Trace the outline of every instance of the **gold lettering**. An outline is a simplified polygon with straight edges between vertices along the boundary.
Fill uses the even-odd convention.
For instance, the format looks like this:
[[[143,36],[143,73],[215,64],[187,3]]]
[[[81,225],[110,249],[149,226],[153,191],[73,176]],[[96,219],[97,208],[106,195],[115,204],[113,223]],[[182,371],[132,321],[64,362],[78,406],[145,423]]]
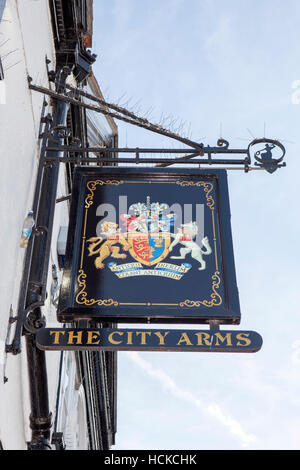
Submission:
[[[218,346],[220,344],[218,340],[220,340],[223,344],[226,340],[227,342],[227,346],[232,346],[231,335],[231,333],[226,333],[225,336],[221,336],[223,335],[219,332],[217,332],[216,334],[215,332],[216,342],[216,346]]]
[[[95,340],[100,337],[100,332],[98,331],[88,331],[87,344],[89,344],[96,345],[100,343],[100,339],[97,340],[99,341],[92,341]]]
[[[189,338],[187,333],[185,332],[184,331],[181,335],[181,336],[177,344],[178,345],[184,342],[187,344],[185,345],[192,345],[192,344]]]
[[[75,340],[77,341],[76,344],[82,344],[82,331],[78,331],[76,334],[76,331],[71,331],[69,332],[68,333],[68,344],[74,344],[73,341]]]
[[[54,339],[53,344],[59,344],[60,334],[64,335],[65,333],[65,331],[50,331],[49,333],[50,335],[54,334]]]
[[[118,335],[122,336],[125,333],[123,332],[113,331],[115,332],[110,333],[108,337],[108,341],[112,344],[118,344],[122,343],[122,339],[118,341],[114,339],[113,340],[113,336],[117,334]]]
[[[198,337],[198,343],[196,344],[201,346],[203,345],[202,338],[203,336],[203,340],[206,346],[211,346],[211,338],[209,333],[201,332],[198,333],[196,333],[197,339]]]
[[[165,345],[165,338],[169,332],[170,331],[166,331],[166,333],[165,331],[163,335],[161,332],[157,332],[153,333],[159,338],[159,345]]]
[[[134,344],[132,342],[132,337],[133,333],[132,331],[128,331],[127,334],[127,345],[131,344],[130,345]]]
[[[136,335],[141,335],[141,343],[139,344],[144,345],[146,344],[146,335],[151,335],[151,332],[149,331],[138,331],[137,330]]]
[[[249,335],[249,333],[240,333],[236,335],[236,337],[239,341],[237,343],[237,346],[249,346],[251,344],[251,340],[248,338],[247,338]],[[243,341],[246,344],[242,344],[240,341]]]

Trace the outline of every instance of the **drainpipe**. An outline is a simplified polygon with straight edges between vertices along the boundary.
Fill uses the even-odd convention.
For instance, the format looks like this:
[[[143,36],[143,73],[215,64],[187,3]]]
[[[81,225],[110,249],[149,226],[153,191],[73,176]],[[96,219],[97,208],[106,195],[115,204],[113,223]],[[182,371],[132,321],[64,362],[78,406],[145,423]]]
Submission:
[[[42,176],[42,180],[36,219],[36,227],[34,235],[32,254],[26,300],[26,307],[30,312],[27,319],[25,335],[27,356],[31,412],[30,417],[30,427],[32,431],[31,440],[28,444],[28,450],[51,450],[50,440],[51,416],[49,409],[47,374],[45,352],[37,349],[35,338],[35,330],[41,326],[43,322],[41,309],[38,305],[45,296],[45,292],[48,272],[54,214],[56,199],[59,168],[59,161],[54,160],[49,164],[45,165]],[[48,145],[54,146],[61,145],[64,140],[68,104],[61,100],[53,99],[53,118]],[[66,79],[70,72],[69,67],[63,67],[57,74],[57,83],[56,88],[59,93],[64,92]],[[51,156],[57,158],[61,157],[61,151],[52,151]],[[31,305],[36,307],[31,310]]]

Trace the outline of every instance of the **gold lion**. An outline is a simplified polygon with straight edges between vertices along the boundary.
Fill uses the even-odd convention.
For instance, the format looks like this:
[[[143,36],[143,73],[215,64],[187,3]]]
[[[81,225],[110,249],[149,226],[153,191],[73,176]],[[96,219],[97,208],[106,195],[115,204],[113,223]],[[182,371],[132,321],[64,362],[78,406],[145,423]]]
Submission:
[[[93,237],[88,239],[87,242],[91,244],[88,247],[89,252],[88,256],[100,255],[96,257],[94,262],[97,269],[101,269],[105,267],[103,261],[110,255],[114,258],[123,259],[128,256],[124,253],[120,253],[120,246],[113,246],[120,243],[124,250],[128,251],[130,247],[129,243],[127,241],[119,230],[117,230],[118,224],[111,222],[107,222],[101,223],[101,233],[105,237]]]

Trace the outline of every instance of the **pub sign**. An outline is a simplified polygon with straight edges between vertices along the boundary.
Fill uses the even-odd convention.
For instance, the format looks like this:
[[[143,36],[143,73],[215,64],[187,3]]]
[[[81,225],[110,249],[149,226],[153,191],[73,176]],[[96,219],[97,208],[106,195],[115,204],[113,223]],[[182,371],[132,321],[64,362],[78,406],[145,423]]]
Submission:
[[[128,351],[161,351],[215,352],[246,353],[258,352],[262,345],[262,339],[260,335],[254,331],[202,330],[193,330],[189,329],[181,330],[174,329],[164,330],[151,329],[143,330],[145,329],[93,328],[86,329],[76,328],[41,328],[37,331],[36,340],[37,346],[43,350],[81,350]]]
[[[227,175],[225,170],[158,169],[106,168],[79,167],[75,169],[73,185],[65,263],[58,309],[58,320],[63,323],[82,319],[122,323],[208,323],[213,320],[226,324],[240,324],[240,312],[233,253]]]

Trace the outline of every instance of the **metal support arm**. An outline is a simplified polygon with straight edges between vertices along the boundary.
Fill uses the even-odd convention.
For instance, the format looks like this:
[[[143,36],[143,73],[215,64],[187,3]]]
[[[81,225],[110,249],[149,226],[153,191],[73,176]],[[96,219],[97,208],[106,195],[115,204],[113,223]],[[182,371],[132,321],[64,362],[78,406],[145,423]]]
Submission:
[[[57,150],[80,153],[86,153],[90,152],[103,154],[108,152],[115,153],[125,152],[134,154],[134,158],[104,157],[99,158],[79,157],[75,159],[69,158],[61,161],[68,161],[78,163],[98,162],[103,163],[130,163],[137,164],[141,163],[154,164],[159,167],[164,167],[176,164],[232,165],[248,171],[252,169],[265,169],[271,174],[278,168],[286,165],[282,161],[286,151],[280,141],[269,139],[254,139],[246,149],[229,149],[229,142],[222,138],[218,139],[217,146],[206,146],[202,143],[195,142],[179,135],[159,125],[151,123],[146,119],[140,117],[122,107],[105,101],[79,89],[66,85],[69,93],[63,93],[32,84],[32,78],[28,77],[30,89],[46,94],[57,100],[76,105],[105,115],[165,136],[176,140],[190,147],[190,149],[142,149],[136,148],[132,149],[120,148],[85,147],[75,146],[47,147],[46,151],[51,152]],[[183,153],[187,155],[171,159],[140,158],[141,153]],[[213,154],[234,154],[247,155],[243,160],[214,159]],[[250,151],[254,152],[255,166],[250,169],[251,159]],[[273,156],[273,149],[281,151],[281,155]],[[96,102],[97,106],[90,103],[86,100]],[[261,146],[255,152],[254,148],[257,145]],[[45,160],[49,161],[52,158],[48,156]],[[208,159],[201,159],[206,154]],[[260,148],[263,143],[265,148]]]
[[[36,228],[33,232],[26,251],[24,267],[19,298],[18,312],[14,337],[12,344],[6,346],[6,351],[17,354],[21,352],[21,335],[25,333],[28,369],[30,400],[31,405],[30,424],[33,436],[28,444],[28,450],[51,450],[50,440],[51,416],[49,409],[48,388],[45,352],[38,349],[35,340],[36,330],[44,324],[41,310],[46,298],[46,285],[48,273],[53,221],[56,202],[59,165],[59,159],[62,151],[56,148],[63,143],[62,127],[66,126],[68,102],[53,99],[53,118],[48,116],[45,120],[45,129],[43,138],[33,206],[36,220]],[[63,92],[66,78],[69,73],[69,68],[62,68],[57,74],[57,93]],[[47,163],[44,158],[46,142],[57,149],[50,153],[51,161]]]

